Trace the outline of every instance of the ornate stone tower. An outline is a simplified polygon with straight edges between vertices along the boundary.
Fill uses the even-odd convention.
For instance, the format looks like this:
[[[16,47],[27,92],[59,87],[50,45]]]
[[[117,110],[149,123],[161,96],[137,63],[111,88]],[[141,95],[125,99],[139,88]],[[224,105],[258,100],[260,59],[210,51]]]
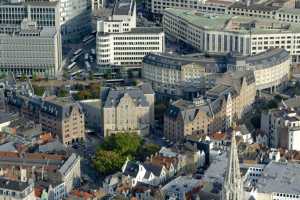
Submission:
[[[231,143],[231,147],[230,147],[228,163],[225,179],[223,186],[221,200],[243,200],[244,196],[243,195],[243,184],[240,173],[240,169],[238,157],[236,141],[235,136],[235,130],[233,130],[232,138]]]

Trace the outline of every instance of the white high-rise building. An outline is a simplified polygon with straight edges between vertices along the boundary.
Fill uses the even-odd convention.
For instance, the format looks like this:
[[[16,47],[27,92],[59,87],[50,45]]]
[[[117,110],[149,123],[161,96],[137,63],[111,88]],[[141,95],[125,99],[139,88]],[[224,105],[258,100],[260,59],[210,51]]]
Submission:
[[[97,39],[96,43],[97,47],[97,63],[102,66],[117,65],[124,65],[128,67],[141,67],[143,57],[151,52],[155,52],[159,53],[164,52],[164,33],[161,28],[153,27],[136,27],[136,4],[134,0],[120,0],[114,5],[113,14],[107,19],[98,21],[97,26]]]

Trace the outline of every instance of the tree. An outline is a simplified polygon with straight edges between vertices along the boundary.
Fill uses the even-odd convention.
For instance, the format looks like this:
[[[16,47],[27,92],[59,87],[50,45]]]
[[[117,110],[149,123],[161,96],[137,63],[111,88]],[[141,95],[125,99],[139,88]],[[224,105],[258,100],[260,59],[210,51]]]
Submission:
[[[113,151],[99,150],[98,152],[97,150],[95,157],[92,162],[93,162],[94,167],[102,174],[105,175],[111,173],[113,173],[117,171],[121,168],[124,163],[126,159],[117,153]]]
[[[35,95],[40,96],[42,96],[43,95],[45,91],[45,87],[33,85],[33,87]]]
[[[59,89],[58,93],[57,94],[58,97],[67,97],[69,93],[67,90],[63,89]]]
[[[100,94],[101,86],[99,83],[92,83],[92,85],[91,83],[89,87],[91,94],[92,98],[99,98]]]
[[[27,76],[24,74],[22,74],[20,78],[21,81],[26,81],[27,80]]]
[[[81,100],[90,99],[92,95],[91,94],[90,92],[86,90],[81,90],[83,91],[79,91],[79,92],[75,94],[74,98],[76,99],[74,100]]]
[[[115,135],[109,136],[105,138],[103,143],[96,152],[96,156],[93,160],[93,165],[100,173],[104,175],[116,172],[116,171],[120,170],[125,161],[127,157],[131,159],[135,158],[137,152],[141,145],[141,138],[137,134],[133,133],[120,133]]]
[[[123,133],[119,133],[115,135],[110,136],[105,138],[103,143],[100,148],[104,150],[108,150],[113,151],[120,154],[121,155],[126,156],[130,156],[134,157],[138,150],[141,144],[141,139],[138,135],[134,133],[129,133],[125,132]]]
[[[137,157],[138,160],[144,160],[142,161],[146,160],[146,158],[151,156],[152,155],[153,155],[159,151],[160,150],[160,146],[156,144],[148,143],[150,144],[146,144],[142,145],[138,152],[136,157]]]

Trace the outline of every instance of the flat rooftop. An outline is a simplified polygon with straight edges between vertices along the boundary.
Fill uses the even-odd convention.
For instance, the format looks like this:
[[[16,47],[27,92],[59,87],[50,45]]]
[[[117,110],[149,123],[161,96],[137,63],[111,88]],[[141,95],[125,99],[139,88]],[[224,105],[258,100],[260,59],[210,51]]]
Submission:
[[[217,155],[208,168],[205,172],[203,179],[206,182],[214,183],[215,182],[222,184],[223,184],[228,162],[228,157],[226,152],[224,152],[220,155]]]
[[[163,33],[163,29],[160,27],[138,27],[131,29],[131,31],[129,32],[110,33],[108,33],[98,32],[97,34],[101,36],[106,35],[122,35],[122,36],[138,34],[150,35],[154,34],[156,35],[162,33]]]
[[[165,12],[177,17],[191,25],[207,30],[216,31],[232,32],[242,34],[259,34],[287,33],[291,32],[295,33],[300,31],[300,27],[299,24],[290,22],[280,22],[276,20],[270,19],[266,19],[243,16],[220,15],[210,14],[201,13],[196,11],[190,10],[167,8]]]
[[[273,193],[271,192],[282,193],[300,195],[300,164],[294,163],[290,163],[270,162],[265,168],[263,172],[261,177],[259,178],[256,186],[258,191],[258,192],[265,193]]]
[[[115,3],[113,11],[113,15],[131,15],[133,11],[134,3],[134,1],[132,0],[119,0]]]

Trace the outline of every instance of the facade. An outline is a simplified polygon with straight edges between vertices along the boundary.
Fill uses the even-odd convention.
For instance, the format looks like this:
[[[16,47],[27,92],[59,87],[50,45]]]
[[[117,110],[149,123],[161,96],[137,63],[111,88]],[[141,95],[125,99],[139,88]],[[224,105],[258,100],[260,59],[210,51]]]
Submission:
[[[92,11],[96,11],[97,10],[105,7],[106,5],[106,0],[91,0],[92,10]]]
[[[132,0],[120,0],[115,4],[112,15],[108,19],[99,21],[97,23],[97,37],[96,41],[97,51],[97,63],[104,66],[115,65],[121,65],[135,67],[142,64],[143,57],[151,52],[155,52],[159,53],[164,52],[164,34],[162,28],[152,27],[136,27],[136,3]]]
[[[191,135],[195,134],[202,135],[209,135],[219,131],[225,130],[226,128],[230,127],[234,118],[240,119],[244,113],[251,108],[251,106],[254,101],[256,92],[255,87],[255,81],[253,72],[247,71],[248,72],[225,73],[221,81],[214,87],[208,91],[206,93],[205,99],[201,98],[195,98],[193,102],[183,100],[179,100],[173,103],[167,110],[164,117],[164,133],[167,138],[174,141],[183,139],[187,135]]]
[[[135,132],[139,134],[145,135],[149,133],[150,129],[154,124],[154,92],[149,84],[144,84],[138,87],[115,88],[117,89],[109,88],[105,88],[101,89],[101,93],[102,115],[101,117],[102,121],[102,127],[104,136],[108,136],[115,133],[122,132]]]
[[[78,155],[74,154],[63,156],[54,154],[36,153],[25,153],[21,155],[17,153],[9,152],[0,152],[0,176],[5,177],[11,177],[22,182],[27,182],[32,179],[34,183],[43,182],[47,183],[53,187],[58,186],[63,186],[64,196],[69,193],[70,193],[73,188],[78,185],[80,178],[81,174],[80,167],[80,158]]]
[[[101,112],[102,114],[101,107],[101,103],[100,99],[90,99],[88,100],[83,100],[79,102],[80,106],[81,106],[84,113],[85,119],[85,126],[93,131],[101,132]]]
[[[36,22],[39,28],[44,27],[54,27],[59,31],[60,23],[60,7],[59,3],[55,0],[40,0],[36,1],[32,0],[21,0],[17,1],[11,0],[4,0],[0,2],[0,25],[16,25],[20,24],[26,18],[31,19]]]
[[[228,67],[228,71],[241,71],[250,70],[254,71],[256,90],[259,91],[266,89],[270,89],[271,92],[276,92],[277,88],[284,87],[289,79],[290,70],[291,64],[291,59],[288,52],[283,49],[269,49],[266,51],[252,56],[242,57],[237,57],[231,62],[229,62]]]
[[[268,111],[263,112],[261,118],[261,130],[267,135],[268,139],[269,147],[276,148],[280,147],[288,149],[293,150],[299,149],[299,145],[297,141],[297,133],[298,133],[297,129],[300,125],[299,108],[300,107],[299,102],[299,98],[295,96],[295,98],[284,101],[282,105],[280,105],[278,109],[272,109]]]
[[[34,193],[33,184],[27,183],[29,182],[24,182],[12,180],[1,178],[0,181],[0,199],[19,200],[34,200],[36,199]]]
[[[105,19],[105,18],[101,20],[97,21],[97,30],[98,32],[109,33],[119,33],[128,32],[132,30],[130,29],[136,28],[136,5],[135,1],[127,0],[120,0],[115,3],[112,13],[112,14]]]
[[[58,73],[60,69],[61,65],[61,46],[59,34],[54,28],[47,28],[45,27],[39,30],[37,27],[31,27],[37,25],[33,22],[24,20],[20,26],[11,26],[9,30],[5,30],[5,26],[0,26],[3,28],[1,32],[0,39],[0,72],[6,74],[12,71],[17,77],[21,77],[22,75],[31,76],[31,77],[35,75],[42,77],[46,77],[54,79]]]
[[[293,127],[288,130],[288,145],[287,143],[288,150],[291,150],[300,151],[300,127]]]
[[[292,63],[299,63],[300,33],[299,25],[297,23],[289,22],[283,22],[271,19],[261,18],[256,18],[255,22],[252,17],[224,15],[210,15],[188,10],[176,9],[169,8],[165,10],[163,21],[164,30],[167,36],[187,43],[203,52],[212,53],[235,53],[243,55],[254,55],[272,48],[283,48],[287,50],[292,57]]]
[[[300,23],[300,9],[296,5],[297,3],[293,0],[286,0],[280,1],[276,0],[272,1],[238,1],[240,2],[232,1],[221,1],[211,0],[197,1],[193,0],[187,1],[180,1],[170,0],[166,1],[158,0],[145,0],[146,11],[150,14],[160,19],[163,13],[166,8],[183,9],[188,9],[204,13],[235,15],[246,16],[260,18],[264,18],[273,19],[284,22],[293,22]]]
[[[152,84],[154,91],[161,93],[172,95],[180,95],[177,89],[186,83],[197,84],[201,85],[203,89],[212,87],[215,81],[217,74],[223,72],[226,68],[225,63],[226,63],[224,58],[213,57],[209,58],[202,55],[185,55],[187,56],[172,54],[155,54],[151,53],[151,54],[145,56],[143,60],[142,77]]]
[[[68,97],[64,98],[59,98],[54,96],[50,97],[41,98],[33,95],[25,95],[18,91],[7,89],[6,92],[6,102],[8,111],[21,113],[19,114],[25,118],[41,124],[44,131],[50,132],[58,136],[61,142],[66,145],[85,139],[85,123],[84,114],[80,105],[76,103]]]
[[[233,54],[225,55],[211,55],[208,57],[201,54],[178,55],[176,54],[150,54],[144,57],[143,64],[142,75],[144,79],[151,83],[153,88],[157,93],[171,96],[172,98],[179,97],[191,100],[196,97],[203,94],[208,90],[215,86],[216,82],[221,76],[222,72],[229,71],[229,72],[240,71],[245,71],[249,70],[254,72],[256,88],[258,93],[262,90],[267,89],[272,92],[285,87],[289,78],[291,62],[291,58],[286,50],[280,48],[276,49],[271,48],[264,52],[251,56],[241,56]]]
[[[91,13],[90,2],[87,0],[60,0],[60,22],[61,28],[62,38],[64,42],[73,42],[78,40],[82,38],[88,34],[91,30]],[[57,1],[59,0],[55,0],[53,1]],[[48,1],[50,0],[45,0]]]
[[[43,4],[31,3],[27,7],[22,4],[0,4],[0,66],[0,72],[3,73],[13,72],[17,76],[25,75],[30,76],[36,75],[55,79],[61,67],[62,58],[61,45],[61,39],[57,16],[57,3],[44,3]],[[44,10],[42,14],[39,13],[40,10]]]
[[[159,53],[164,52],[164,31],[160,28],[146,28],[140,27],[138,28],[133,28],[130,32],[105,34],[99,33],[97,35],[97,63],[100,65],[119,65],[131,67],[141,67],[144,56],[152,52],[156,52]]]
[[[223,1],[203,0],[198,1],[196,0],[183,1],[169,0],[165,1],[161,0],[146,0],[145,3],[146,11],[154,15],[154,17],[160,17],[163,15],[164,11],[166,8],[187,9],[196,10],[200,12],[214,13],[225,14],[227,10],[227,7],[234,3],[234,1]]]
[[[71,99],[67,97],[68,98],[64,98],[46,99],[44,100],[41,106],[40,115],[40,122],[44,130],[48,131],[57,135],[60,139],[63,144],[68,145],[85,139],[85,125],[84,114],[80,105],[76,103],[74,103]]]
[[[31,0],[22,0],[18,1],[10,0],[5,0],[0,3],[0,13],[1,17],[0,23],[7,24],[14,23],[18,23],[24,16],[31,15],[32,20],[37,21],[39,26],[56,27],[57,31],[61,33],[63,42],[73,41],[81,38],[91,30],[90,6],[88,1],[74,0],[37,0],[39,1]]]

